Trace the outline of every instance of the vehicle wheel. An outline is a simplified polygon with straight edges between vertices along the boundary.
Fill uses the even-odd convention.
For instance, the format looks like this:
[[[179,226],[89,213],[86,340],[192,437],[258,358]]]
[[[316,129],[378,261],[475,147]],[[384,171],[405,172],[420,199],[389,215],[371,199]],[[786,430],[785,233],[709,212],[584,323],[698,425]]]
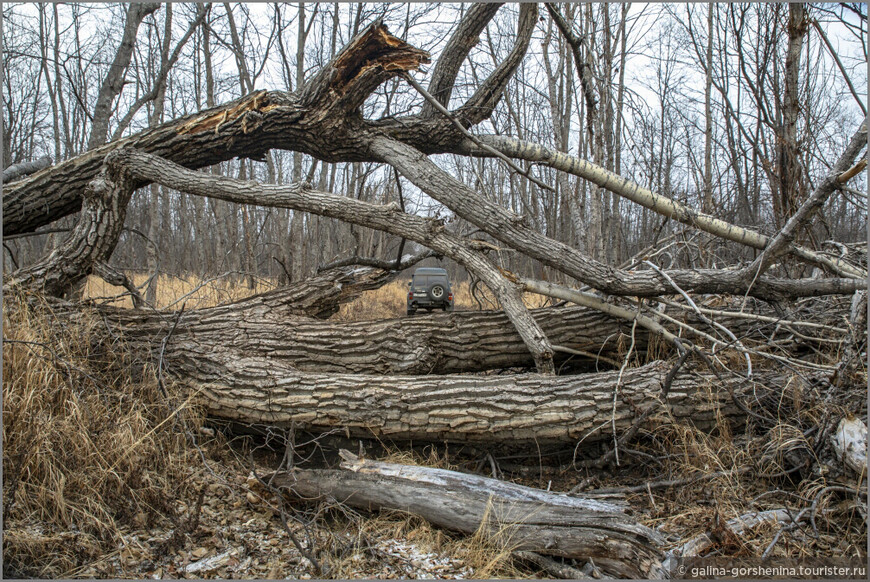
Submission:
[[[440,301],[444,299],[445,293],[445,289],[444,285],[436,283],[431,286],[428,290],[428,294],[430,298],[434,301]]]
[[[449,313],[452,313],[454,310],[454,305],[448,305],[445,307],[445,311]]]
[[[407,315],[409,316],[413,316],[416,314],[416,310],[408,309],[407,311]]]

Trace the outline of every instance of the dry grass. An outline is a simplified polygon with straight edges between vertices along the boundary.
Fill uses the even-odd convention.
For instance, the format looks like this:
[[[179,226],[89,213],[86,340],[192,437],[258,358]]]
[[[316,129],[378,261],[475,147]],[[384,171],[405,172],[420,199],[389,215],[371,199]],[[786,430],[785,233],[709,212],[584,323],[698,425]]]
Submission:
[[[169,275],[160,275],[157,280],[156,307],[161,309],[171,307],[180,308],[182,303],[186,303],[186,309],[205,308],[235,301],[274,289],[277,285],[277,281],[266,279],[255,279],[255,289],[249,288],[246,280],[239,280],[234,277],[226,277],[204,280],[192,275],[181,277]],[[104,300],[120,296],[127,292],[124,288],[111,285],[98,276],[92,275],[87,278],[83,297]],[[141,273],[127,274],[137,288],[147,281],[148,275]],[[115,306],[132,308],[132,301],[128,295],[107,303]]]
[[[692,483],[630,495],[630,503],[644,514],[643,522],[675,536],[681,543],[698,534],[713,532],[715,542],[706,555],[759,558],[768,550],[771,557],[787,558],[866,557],[867,527],[857,500],[838,501],[837,495],[819,496],[815,512],[817,524],[782,533],[778,525],[764,524],[735,539],[720,523],[754,512],[788,507],[796,515],[803,509],[810,508],[819,493],[844,481],[843,476],[827,475],[825,470],[787,475],[783,472],[799,459],[807,459],[810,467],[818,467],[820,460],[814,452],[820,448],[804,435],[807,426],[819,426],[825,405],[806,396],[803,400],[796,400],[794,408],[781,408],[783,420],[763,431],[751,424],[734,435],[730,423],[721,417],[712,430],[704,430],[663,417],[650,434],[647,445],[634,445],[661,460],[651,475],[637,475],[641,483],[663,479],[699,479]],[[787,386],[782,394],[789,395]]]
[[[179,308],[184,302],[187,309],[212,307],[276,289],[279,281],[265,278],[255,279],[255,289],[248,288],[247,281],[226,277],[204,281],[192,275],[181,277],[160,274],[158,280],[155,306],[162,309],[169,307]],[[365,292],[353,302],[343,304],[335,318],[342,321],[358,321],[406,317],[407,278],[401,278],[377,289]],[[132,308],[132,301],[123,288],[111,285],[98,277],[93,275],[88,277],[84,291],[84,298],[98,299],[119,307]],[[456,310],[497,309],[497,304],[492,293],[483,285],[479,285],[476,294],[480,302],[474,300],[468,280],[453,284]],[[526,293],[523,298],[528,308],[539,308],[550,304],[550,298],[538,294]],[[138,273],[127,274],[135,285],[140,286],[147,280],[147,275]]]
[[[27,343],[4,342],[4,559],[12,573],[56,578],[118,549],[121,529],[147,526],[173,515],[172,503],[181,496],[190,496],[189,474],[195,463],[183,433],[150,374],[134,381],[118,347],[98,342],[93,321],[68,329],[54,329],[44,317],[23,309],[10,297],[4,307],[4,339]],[[780,388],[780,399],[767,413],[780,420],[762,430],[757,427],[733,433],[728,421],[720,418],[713,430],[703,431],[661,415],[653,428],[630,446],[648,455],[626,469],[618,468],[603,485],[624,485],[666,479],[696,478],[720,471],[720,477],[629,496],[642,521],[684,540],[706,531],[717,531],[718,523],[752,511],[788,507],[800,512],[817,498],[817,534],[806,527],[782,535],[770,554],[775,557],[866,555],[866,524],[856,503],[825,490],[838,481],[820,473],[782,477],[784,468],[795,466],[795,456],[810,459],[817,468],[819,446],[805,436],[807,429],[824,424],[831,413],[809,386],[796,382]],[[404,540],[423,553],[430,552],[461,562],[477,577],[528,578],[512,561],[509,530],[494,536],[481,529],[472,536],[453,536],[414,516],[395,512],[346,522],[359,542],[351,554],[343,554],[330,564],[333,577],[369,576],[388,558],[368,552],[372,540]],[[218,305],[273,288],[276,283],[262,280],[253,291],[242,282],[224,280],[208,281],[163,276],[158,285],[158,306],[167,307],[182,299],[189,308]],[[406,279],[402,278],[342,306],[337,319],[354,321],[405,316]],[[739,544],[718,543],[710,552],[725,556],[761,556],[780,529],[767,524],[748,533]],[[383,460],[456,470],[455,459],[434,446],[421,454],[396,449]],[[456,310],[494,309],[491,295],[481,285],[479,306],[466,282],[455,283]],[[108,297],[124,292],[92,277],[85,288],[88,297]],[[560,489],[568,490],[585,475],[568,470],[559,474]],[[546,297],[526,295],[530,308],[548,304]],[[195,410],[181,409],[191,426],[201,421]],[[547,488],[549,478],[524,484]],[[653,345],[651,358],[661,349]],[[133,275],[139,285],[145,277]],[[130,306],[129,297],[118,302]]]
[[[173,515],[172,500],[186,494],[184,480],[192,455],[179,419],[195,427],[201,417],[174,394],[172,385],[166,386],[175,402],[167,402],[150,373],[135,382],[117,345],[106,345],[96,333],[93,321],[66,327],[54,326],[45,315],[24,307],[17,297],[6,296],[3,313],[3,425],[4,573],[38,577],[60,577],[90,560],[117,549],[121,529],[128,526],[148,526]]]

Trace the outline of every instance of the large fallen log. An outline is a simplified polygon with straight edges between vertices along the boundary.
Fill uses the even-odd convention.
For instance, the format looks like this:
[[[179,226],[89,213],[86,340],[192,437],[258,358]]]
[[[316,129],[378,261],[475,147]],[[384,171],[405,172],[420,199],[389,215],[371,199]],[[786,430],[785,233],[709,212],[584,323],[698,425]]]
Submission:
[[[174,359],[168,372],[197,393],[199,401],[212,416],[248,424],[293,425],[300,429],[321,432],[338,429],[348,436],[400,441],[487,443],[504,447],[542,446],[601,442],[625,431],[649,407],[656,407],[669,422],[691,423],[706,431],[722,421],[740,422],[746,414],[733,400],[732,393],[749,407],[775,390],[777,395],[793,380],[785,373],[757,372],[751,381],[732,375],[720,379],[709,373],[684,372],[676,375],[666,396],[661,392],[671,366],[659,361],[621,373],[617,371],[554,377],[537,374],[501,375],[391,376],[302,373],[279,361],[212,347]]]
[[[534,359],[507,316],[499,311],[462,311],[370,321],[352,322],[312,320],[333,314],[341,304],[396,277],[397,273],[369,267],[337,267],[323,272],[307,280],[229,304],[204,309],[187,309],[182,313],[97,307],[94,317],[124,339],[131,350],[144,359],[156,359],[161,352],[169,364],[178,357],[205,351],[213,345],[282,362],[302,372],[369,374],[450,374],[483,371],[502,368],[534,366]],[[576,364],[583,369],[605,370],[620,365],[632,338],[631,322],[584,306],[534,309],[529,312],[556,348],[556,365]],[[742,314],[733,309],[708,310],[708,316],[737,336],[746,346],[767,349],[772,341],[796,355],[841,337],[846,330],[817,323],[789,323],[762,302],[749,302]],[[718,333],[692,312],[668,307],[665,315],[709,333]],[[634,333],[634,352],[643,360],[648,348],[660,346],[649,331],[639,326]],[[839,310],[826,303],[826,322],[836,322]],[[62,311],[74,317],[79,306],[70,306]],[[796,313],[789,319],[802,320],[804,314]],[[55,317],[63,310],[54,308]],[[679,329],[666,322],[676,333]]]
[[[368,374],[452,374],[512,367],[532,367],[534,360],[504,313],[493,311],[471,311],[361,322],[314,321],[283,316],[266,299],[233,307],[222,307],[184,313],[163,352],[170,362],[178,355],[201,352],[204,346],[217,345],[284,362],[303,372]],[[600,371],[608,369],[623,356],[631,341],[631,323],[583,307],[532,310],[532,314],[558,350],[556,363],[560,365],[568,361],[596,365]],[[119,324],[116,329],[130,344],[144,351],[157,349],[175,321],[174,313],[159,317],[153,314],[112,311],[105,319]],[[752,340],[764,341],[764,332],[771,333],[777,324],[734,318],[721,318],[726,326],[752,345]],[[639,328],[635,333],[635,352],[643,357],[650,344],[650,333]],[[693,318],[687,318],[690,324],[698,324]]]
[[[579,560],[592,560],[605,574],[618,578],[661,578],[663,574],[661,567],[663,539],[656,531],[641,525],[626,514],[624,507],[599,500],[568,496],[478,476],[439,469],[363,460],[345,451],[340,451],[345,459],[341,466],[346,470],[301,470],[276,474],[272,481],[273,485],[286,489],[297,499],[306,500],[329,499],[367,510],[387,509],[405,511],[418,515],[438,526],[466,533],[482,532],[492,542],[510,550],[524,550]]]

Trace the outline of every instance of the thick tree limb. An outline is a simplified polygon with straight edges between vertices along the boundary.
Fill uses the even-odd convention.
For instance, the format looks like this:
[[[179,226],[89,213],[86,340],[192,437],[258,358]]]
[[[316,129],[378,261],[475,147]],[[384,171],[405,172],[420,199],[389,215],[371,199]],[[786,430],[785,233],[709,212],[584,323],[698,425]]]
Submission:
[[[125,26],[121,42],[116,52],[108,73],[101,85],[94,110],[92,127],[88,142],[88,151],[105,144],[107,137],[109,121],[112,113],[112,104],[123,88],[126,69],[130,62],[135,44],[137,32],[143,19],[161,7],[159,3],[128,4]]]
[[[613,438],[611,425],[619,433],[631,427],[637,410],[652,406],[658,407],[676,422],[690,422],[704,431],[723,419],[739,422],[746,416],[731,398],[758,399],[768,392],[765,386],[783,387],[790,380],[783,373],[757,372],[752,381],[733,376],[720,378],[713,374],[680,372],[673,381],[665,401],[661,403],[661,387],[671,366],[659,361],[623,372],[615,408],[613,396],[618,380],[619,371],[553,377],[533,374],[502,376],[449,375],[387,376],[303,373],[283,362],[213,346],[203,346],[199,352],[185,352],[167,359],[169,373],[198,393],[198,400],[212,416],[240,422],[285,425],[321,433],[339,427],[352,437],[435,442],[484,443],[506,447],[571,445],[581,441],[586,445]]]
[[[476,138],[482,142],[508,156],[534,162],[541,162],[555,169],[575,175],[594,183],[614,193],[660,214],[727,240],[762,250],[768,243],[770,238],[758,232],[733,225],[724,221],[694,210],[676,201],[646,189],[629,180],[584,160],[535,144],[506,136],[483,135]],[[801,259],[829,269],[841,276],[865,278],[867,274],[840,260],[824,256],[802,247],[794,247],[791,252]],[[470,141],[465,141],[461,149],[464,153],[481,156],[490,156],[487,152]],[[866,128],[863,133],[866,144]]]
[[[525,224],[525,219],[484,198],[471,188],[455,179],[437,166],[423,153],[403,143],[381,136],[372,136],[370,140],[371,153],[396,168],[410,181],[433,198],[445,204],[455,212],[495,238],[539,261],[602,291],[614,295],[651,296],[674,293],[671,284],[657,273],[650,271],[631,272],[611,267],[593,259],[568,245],[545,236]],[[838,293],[852,293],[865,283],[856,279],[817,279],[798,281],[787,279],[760,278],[750,287],[737,270],[708,269],[704,270],[668,270],[668,274],[683,290],[701,293],[724,293],[743,294],[748,291],[754,296],[768,299]],[[469,140],[468,149],[472,152],[481,150],[475,149]]]
[[[200,351],[214,345],[286,363],[303,372],[370,374],[452,374],[535,365],[533,358],[507,316],[497,311],[458,311],[453,313],[360,322],[316,321],[309,318],[334,314],[339,305],[390,279],[395,274],[374,269],[345,267],[327,271],[304,281],[226,305],[209,308],[186,310],[165,350],[170,358]],[[581,364],[621,360],[636,312],[608,303],[598,302],[619,311],[613,316],[585,307],[546,308],[530,311],[557,351],[576,355],[555,357],[557,365],[569,361]],[[124,337],[131,352],[144,361],[152,357],[152,343],[167,335],[175,313],[140,311],[100,306],[95,316],[111,327],[113,334]],[[769,337],[779,327],[790,323],[774,317],[771,309],[758,305],[752,313],[716,313],[715,320],[742,338],[745,345],[767,347]],[[790,350],[811,349],[842,335],[841,331],[831,330],[790,343]],[[656,346],[655,334],[639,327],[635,334],[635,351],[643,357],[650,345]],[[704,325],[693,314],[676,309],[666,312],[673,319],[698,328]],[[54,312],[74,312],[77,307],[69,306]]]
[[[325,161],[366,161],[366,149],[357,141],[358,126],[363,123],[355,109],[379,83],[405,70],[415,68],[428,59],[427,54],[390,35],[382,24],[375,23],[364,30],[329,64],[296,93],[277,91],[259,91],[218,107],[177,119],[90,151],[4,188],[3,205],[4,232],[8,235],[28,232],[79,210],[84,189],[98,173],[107,154],[117,149],[134,148],[153,153],[193,168],[205,167],[237,157],[257,158],[273,147],[307,153]],[[438,133],[448,122],[439,121],[433,124],[396,125],[405,137],[427,150],[439,146],[430,133]],[[136,187],[150,183],[145,177]]]
[[[50,166],[52,163],[51,157],[45,156],[36,160],[12,165],[3,170],[2,177],[2,183],[6,185],[19,178],[34,173]]]
[[[50,295],[60,296],[76,283],[91,273],[95,263],[107,262],[117,243],[124,224],[127,204],[134,188],[132,180],[124,172],[107,166],[99,177],[91,182],[85,194],[85,199],[78,222],[64,242],[47,256],[33,265],[13,272],[6,286],[37,291]]]
[[[343,450],[344,462],[340,465],[344,470],[298,470],[274,475],[273,483],[288,490],[297,499],[308,500],[325,498],[368,510],[383,509],[406,511],[420,516],[436,525],[470,534],[482,529],[491,540],[513,550],[529,550],[550,555],[593,561],[607,574],[619,578],[659,578],[662,574],[661,565],[663,540],[660,534],[639,524],[625,513],[625,508],[607,502],[568,496],[454,471],[363,460]]]
[[[503,3],[473,3],[468,9],[448,41],[432,72],[429,87],[429,91],[441,105],[447,106],[454,87],[456,77],[461,66],[471,50],[478,42],[480,33],[489,23]],[[435,113],[432,103],[423,103],[421,117],[432,117]]]

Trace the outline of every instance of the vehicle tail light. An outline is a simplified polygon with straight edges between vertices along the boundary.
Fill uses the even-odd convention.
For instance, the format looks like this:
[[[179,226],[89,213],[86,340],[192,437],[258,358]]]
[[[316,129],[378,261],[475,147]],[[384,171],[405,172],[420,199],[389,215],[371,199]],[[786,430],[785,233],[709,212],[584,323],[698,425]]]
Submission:
[[[450,293],[448,295],[448,301],[453,301],[453,295],[454,294]]]
[[[409,292],[408,297],[408,299],[413,299],[413,292]]]

